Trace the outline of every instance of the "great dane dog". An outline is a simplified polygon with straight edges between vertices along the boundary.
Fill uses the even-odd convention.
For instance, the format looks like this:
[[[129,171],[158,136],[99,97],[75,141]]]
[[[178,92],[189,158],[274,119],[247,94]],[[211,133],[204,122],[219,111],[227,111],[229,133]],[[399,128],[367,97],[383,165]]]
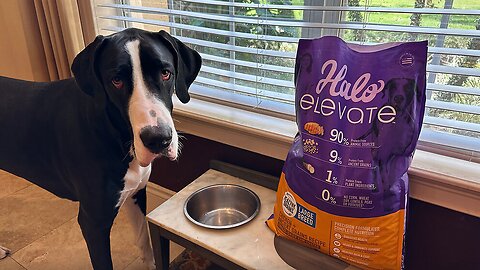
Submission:
[[[124,206],[127,210],[138,235],[138,245],[142,252],[144,261],[153,269],[154,265],[152,249],[149,241],[145,219],[146,207],[146,186],[151,170],[151,162],[160,155],[176,161],[179,151],[178,137],[171,114],[173,107],[172,96],[174,91],[181,102],[186,103],[190,100],[188,89],[196,77],[201,67],[201,56],[165,31],[149,32],[137,29],[127,29],[109,36],[99,36],[76,56],[72,65],[74,78],[48,83],[30,82],[0,77],[0,168],[28,180],[60,197],[79,202],[78,221],[87,244],[93,269],[112,269],[110,246],[110,230],[120,207]]]

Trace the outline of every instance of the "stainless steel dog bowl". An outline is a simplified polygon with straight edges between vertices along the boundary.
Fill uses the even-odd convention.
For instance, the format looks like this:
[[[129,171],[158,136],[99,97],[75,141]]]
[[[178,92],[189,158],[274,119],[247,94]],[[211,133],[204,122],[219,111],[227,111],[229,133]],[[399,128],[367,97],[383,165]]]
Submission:
[[[198,225],[203,227],[215,229],[224,229],[236,227],[245,224],[254,218],[258,213],[260,209],[260,201],[257,195],[251,190],[241,186],[229,184],[219,184],[205,187],[195,192],[187,198],[184,207],[184,213],[189,220]]]

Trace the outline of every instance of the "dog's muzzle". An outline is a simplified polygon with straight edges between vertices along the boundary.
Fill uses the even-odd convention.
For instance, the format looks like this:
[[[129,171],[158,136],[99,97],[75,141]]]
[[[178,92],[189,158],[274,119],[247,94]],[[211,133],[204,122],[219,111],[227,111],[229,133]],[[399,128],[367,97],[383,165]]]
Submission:
[[[165,150],[168,146],[169,147],[172,141],[172,131],[170,127],[151,126],[143,127],[140,133],[140,138],[144,146],[150,151],[155,154],[158,154]]]

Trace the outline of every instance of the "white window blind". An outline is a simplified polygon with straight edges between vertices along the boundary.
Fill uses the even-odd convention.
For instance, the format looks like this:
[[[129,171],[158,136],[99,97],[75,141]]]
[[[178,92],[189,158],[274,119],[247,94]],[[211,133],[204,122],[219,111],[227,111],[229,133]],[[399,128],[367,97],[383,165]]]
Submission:
[[[294,0],[103,0],[94,0],[97,23],[100,34],[109,34],[131,26],[156,31],[163,28],[201,53],[204,63],[200,75],[190,90],[196,97],[229,104],[267,113],[275,112],[293,118],[294,110],[294,95],[293,74],[298,38],[311,38],[326,35],[336,35],[347,41],[362,44],[374,44],[388,42],[428,40],[429,46],[427,82],[427,106],[421,138],[423,145],[440,149],[455,149],[464,154],[478,158],[480,146],[480,1],[475,0]]]

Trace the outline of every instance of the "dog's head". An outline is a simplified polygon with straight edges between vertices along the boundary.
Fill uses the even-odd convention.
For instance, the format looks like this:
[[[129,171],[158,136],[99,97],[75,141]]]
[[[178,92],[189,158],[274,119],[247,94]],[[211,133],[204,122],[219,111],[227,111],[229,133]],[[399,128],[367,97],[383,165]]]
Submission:
[[[71,67],[77,83],[83,91],[94,98],[103,97],[114,107],[124,122],[130,124],[133,138],[132,153],[142,166],[147,166],[157,157],[163,155],[174,161],[178,155],[178,137],[171,115],[173,108],[172,96],[174,91],[181,102],[186,103],[190,100],[188,89],[198,74],[201,64],[201,58],[198,53],[164,31],[156,32],[149,32],[137,29],[127,29],[109,36],[99,36],[81,52],[77,55]]]
[[[295,84],[297,84],[297,80],[301,73],[306,71],[307,73],[311,73],[312,69],[312,55],[309,53],[305,53],[302,55],[296,60],[295,65],[294,80]]]
[[[416,83],[413,79],[397,78],[388,81],[383,92],[384,96],[387,95],[387,104],[388,104],[395,108],[396,112],[401,114],[408,110],[411,105],[414,98],[420,99],[419,94]]]

